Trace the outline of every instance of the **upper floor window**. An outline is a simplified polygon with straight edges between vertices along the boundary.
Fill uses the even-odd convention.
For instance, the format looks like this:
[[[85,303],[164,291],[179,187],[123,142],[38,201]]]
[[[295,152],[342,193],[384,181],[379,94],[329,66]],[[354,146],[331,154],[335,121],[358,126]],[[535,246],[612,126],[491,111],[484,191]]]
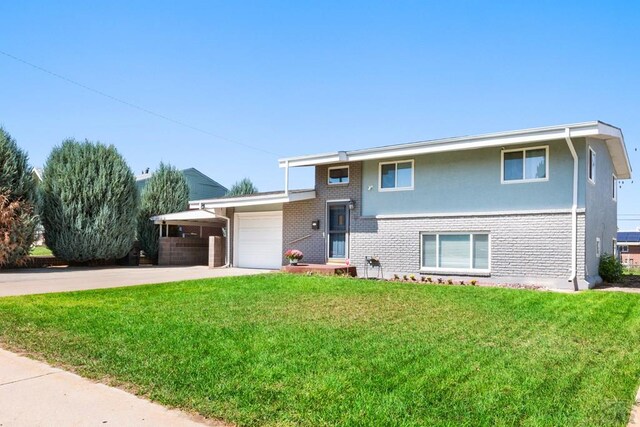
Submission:
[[[548,178],[548,146],[542,147],[535,147],[523,149],[507,150],[502,150],[502,183],[509,183],[539,181],[546,181]]]
[[[379,164],[379,185],[380,191],[407,190],[412,190],[414,186],[414,160],[403,160],[405,161],[383,162]]]
[[[330,167],[328,170],[328,185],[343,184],[349,184],[349,166],[342,166],[340,167]]]
[[[590,147],[589,148],[589,154],[588,175],[588,179],[593,183],[595,183],[596,171],[596,154],[594,150]]]
[[[628,253],[629,251],[629,246],[627,245],[620,245],[619,248],[621,253]]]

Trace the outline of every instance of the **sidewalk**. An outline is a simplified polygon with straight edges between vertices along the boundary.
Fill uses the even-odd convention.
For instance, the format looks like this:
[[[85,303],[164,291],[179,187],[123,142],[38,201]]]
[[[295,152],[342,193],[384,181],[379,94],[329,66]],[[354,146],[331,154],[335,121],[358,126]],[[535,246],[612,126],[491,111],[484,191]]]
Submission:
[[[193,427],[207,425],[212,426],[225,426],[225,424],[202,420],[177,410],[171,410],[118,389],[90,381],[76,375],[4,350],[0,348],[0,427],[29,426],[161,426]]]

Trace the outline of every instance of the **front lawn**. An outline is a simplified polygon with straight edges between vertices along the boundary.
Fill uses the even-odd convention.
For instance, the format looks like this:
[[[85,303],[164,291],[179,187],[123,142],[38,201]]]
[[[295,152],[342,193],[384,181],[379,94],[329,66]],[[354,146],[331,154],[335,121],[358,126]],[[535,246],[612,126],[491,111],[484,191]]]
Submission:
[[[52,252],[47,246],[43,245],[41,246],[35,246],[31,249],[30,254],[32,256],[53,256]]]
[[[0,341],[4,347],[25,350],[52,363],[72,368],[83,375],[122,386],[162,403],[241,425],[401,425],[466,426],[492,425],[559,426],[625,426],[640,377],[640,295],[607,292],[557,293],[506,289],[412,284],[271,274],[73,293],[0,298]]]
[[[640,275],[640,268],[638,267],[625,267],[623,273],[625,275]]]

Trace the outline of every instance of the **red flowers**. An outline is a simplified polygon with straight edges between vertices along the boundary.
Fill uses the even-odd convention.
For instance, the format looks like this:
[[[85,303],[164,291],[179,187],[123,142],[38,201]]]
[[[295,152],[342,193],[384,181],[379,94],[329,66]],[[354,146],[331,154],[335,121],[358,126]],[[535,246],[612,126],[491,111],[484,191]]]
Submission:
[[[293,249],[289,249],[284,253],[284,257],[289,260],[301,260],[304,256],[302,252],[298,250]]]

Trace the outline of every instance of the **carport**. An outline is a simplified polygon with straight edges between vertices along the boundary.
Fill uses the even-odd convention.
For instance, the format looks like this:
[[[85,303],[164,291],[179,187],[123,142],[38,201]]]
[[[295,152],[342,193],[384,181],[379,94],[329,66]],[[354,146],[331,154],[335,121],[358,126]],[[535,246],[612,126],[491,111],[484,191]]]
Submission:
[[[223,215],[220,209],[196,209],[186,211],[154,216],[149,219],[159,226],[159,244],[158,265],[209,265],[209,267],[224,267],[229,266],[230,241],[227,237],[230,224],[229,218]],[[177,235],[170,235],[170,226],[179,226]]]

